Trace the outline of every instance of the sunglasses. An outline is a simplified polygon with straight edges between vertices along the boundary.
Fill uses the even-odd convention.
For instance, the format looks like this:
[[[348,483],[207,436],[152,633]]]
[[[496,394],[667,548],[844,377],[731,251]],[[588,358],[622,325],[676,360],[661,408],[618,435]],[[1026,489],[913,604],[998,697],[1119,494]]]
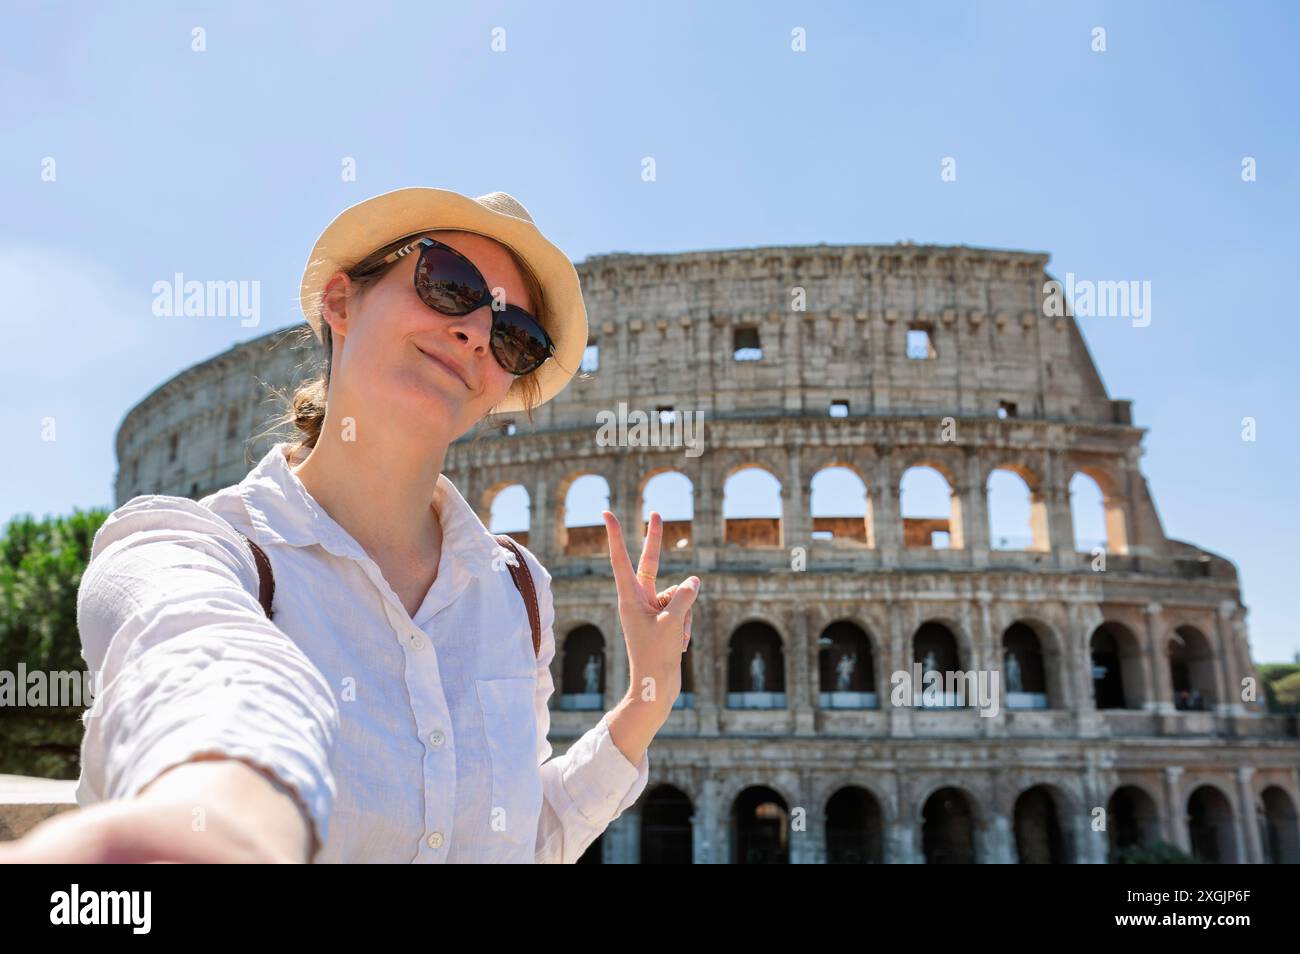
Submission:
[[[420,246],[421,252],[414,273],[414,286],[421,300],[433,310],[448,316],[465,316],[487,303],[492,307],[491,350],[500,366],[515,376],[532,372],[554,354],[554,342],[533,315],[514,305],[499,307],[483,276],[475,264],[454,248],[424,236],[385,256],[383,263],[395,262]]]

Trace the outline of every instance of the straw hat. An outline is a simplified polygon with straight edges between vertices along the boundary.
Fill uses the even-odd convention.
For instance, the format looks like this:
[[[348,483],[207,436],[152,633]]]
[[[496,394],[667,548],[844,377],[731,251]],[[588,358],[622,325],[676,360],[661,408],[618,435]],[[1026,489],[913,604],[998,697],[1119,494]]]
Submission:
[[[323,341],[319,315],[315,311],[326,283],[336,271],[345,270],[372,252],[406,235],[438,229],[454,229],[476,233],[493,239],[511,249],[532,272],[543,292],[538,313],[555,346],[555,354],[533,373],[541,388],[539,403],[544,403],[564,388],[579,365],[588,340],[587,319],[578,276],[570,259],[541,233],[522,204],[505,192],[495,192],[473,198],[448,190],[426,187],[409,187],[377,195],[343,210],[321,233],[311,250],[301,283],[300,305],[318,340]],[[518,381],[495,409],[497,413],[523,410]]]

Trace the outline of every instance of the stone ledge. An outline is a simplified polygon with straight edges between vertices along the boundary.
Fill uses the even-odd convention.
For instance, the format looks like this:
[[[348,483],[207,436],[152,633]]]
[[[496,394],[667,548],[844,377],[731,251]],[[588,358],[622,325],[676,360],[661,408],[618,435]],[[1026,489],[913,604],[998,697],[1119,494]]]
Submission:
[[[60,780],[14,775],[0,775],[0,841],[15,840],[22,837],[39,823],[55,815],[78,807],[75,796],[77,782],[73,780]]]

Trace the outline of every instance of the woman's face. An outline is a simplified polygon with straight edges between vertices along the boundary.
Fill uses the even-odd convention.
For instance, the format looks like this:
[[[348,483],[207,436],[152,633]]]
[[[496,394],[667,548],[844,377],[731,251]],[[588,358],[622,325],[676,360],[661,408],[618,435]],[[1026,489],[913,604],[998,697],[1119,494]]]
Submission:
[[[332,330],[334,354],[331,375],[329,405],[364,426],[359,410],[382,421],[394,419],[436,422],[440,430],[450,426],[453,440],[467,432],[505,396],[516,377],[499,365],[489,347],[492,316],[490,301],[464,317],[447,316],[430,308],[419,297],[412,282],[419,255],[414,251],[396,262],[379,282],[360,292],[339,272],[326,287],[324,315]],[[505,301],[533,313],[534,306],[519,270],[507,249],[488,237],[465,232],[433,231],[425,234],[459,251],[473,262],[485,278],[489,289],[503,288]]]

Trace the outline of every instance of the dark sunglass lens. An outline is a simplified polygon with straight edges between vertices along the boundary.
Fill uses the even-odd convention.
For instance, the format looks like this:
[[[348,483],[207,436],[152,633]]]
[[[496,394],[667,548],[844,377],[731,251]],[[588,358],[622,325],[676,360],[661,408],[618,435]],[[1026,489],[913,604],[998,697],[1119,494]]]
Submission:
[[[527,373],[541,364],[550,354],[549,340],[536,320],[526,312],[514,306],[507,306],[502,312],[493,312],[492,341],[494,354],[505,369],[516,375]]]
[[[415,283],[421,297],[429,306],[449,315],[464,315],[481,303],[487,293],[486,284],[478,270],[466,259],[448,250],[430,246],[424,250],[417,263],[415,274]]]

